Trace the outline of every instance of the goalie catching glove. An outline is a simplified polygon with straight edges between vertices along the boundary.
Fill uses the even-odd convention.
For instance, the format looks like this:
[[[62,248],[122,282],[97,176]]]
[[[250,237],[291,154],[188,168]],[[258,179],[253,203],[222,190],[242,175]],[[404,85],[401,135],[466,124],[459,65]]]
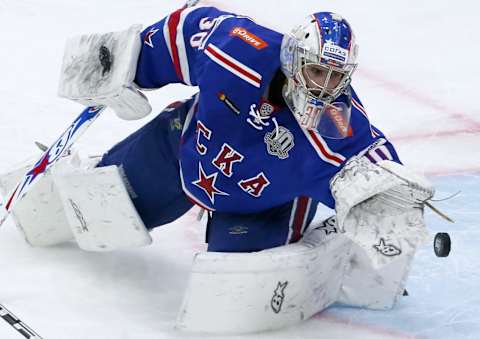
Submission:
[[[135,77],[137,64],[141,46],[140,36],[141,26],[135,25],[124,31],[101,34],[82,35],[68,40],[65,49],[59,87],[59,96],[64,97],[88,106],[105,105],[113,109],[120,118],[127,120],[133,120],[142,118],[151,112],[151,107],[147,99],[138,89],[133,81]]]

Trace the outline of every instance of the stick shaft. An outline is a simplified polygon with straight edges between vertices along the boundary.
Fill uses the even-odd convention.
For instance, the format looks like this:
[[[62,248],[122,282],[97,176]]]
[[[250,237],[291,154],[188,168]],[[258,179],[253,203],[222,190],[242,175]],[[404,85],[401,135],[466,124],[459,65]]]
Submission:
[[[11,312],[4,306],[0,304],[0,317],[11,326],[20,334],[27,339],[41,339],[43,338],[39,335],[23,322]]]

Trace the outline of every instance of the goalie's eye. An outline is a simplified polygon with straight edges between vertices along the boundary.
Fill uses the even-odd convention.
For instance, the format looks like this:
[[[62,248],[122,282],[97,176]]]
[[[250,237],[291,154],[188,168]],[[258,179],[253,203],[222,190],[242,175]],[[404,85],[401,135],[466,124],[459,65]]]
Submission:
[[[305,81],[308,89],[313,93],[317,90],[321,90],[324,89],[328,90],[332,90],[339,86],[344,77],[344,73],[332,69],[328,66],[317,64],[306,64],[302,70]]]

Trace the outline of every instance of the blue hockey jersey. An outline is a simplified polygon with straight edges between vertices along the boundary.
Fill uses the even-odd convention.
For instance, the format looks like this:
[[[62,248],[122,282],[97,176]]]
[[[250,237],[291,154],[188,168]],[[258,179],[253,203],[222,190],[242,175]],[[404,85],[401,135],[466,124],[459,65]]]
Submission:
[[[393,147],[379,130],[371,125],[359,99],[351,87],[351,96],[343,95],[341,99],[352,107],[350,137],[343,139],[325,139],[315,131],[301,129],[288,107],[278,107],[268,101],[266,94],[272,79],[280,68],[280,50],[282,34],[257,24],[250,18],[222,11],[213,7],[191,7],[179,9],[142,32],[143,45],[139,59],[135,81],[141,88],[159,88],[172,82],[199,87],[199,92],[184,124],[180,152],[180,166],[183,190],[192,201],[208,210],[237,213],[251,213],[261,211],[291,201],[299,196],[307,196],[319,201],[332,208],[335,204],[329,188],[329,181],[342,167],[346,160],[364,150],[368,149],[365,155],[373,162],[385,159],[400,161]]]

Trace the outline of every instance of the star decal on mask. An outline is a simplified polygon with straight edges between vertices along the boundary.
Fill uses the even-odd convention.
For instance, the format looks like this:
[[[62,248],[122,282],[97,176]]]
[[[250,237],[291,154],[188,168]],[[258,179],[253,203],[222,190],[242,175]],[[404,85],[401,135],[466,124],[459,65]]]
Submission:
[[[216,172],[210,175],[206,175],[200,162],[199,163],[199,179],[192,182],[195,185],[201,189],[206,193],[210,200],[213,205],[215,201],[215,195],[221,195],[228,196],[229,194],[225,192],[221,191],[215,187],[215,182],[217,178],[218,172]]]
[[[144,38],[144,43],[149,46],[149,47],[154,48],[154,46],[152,40],[153,35],[159,31],[159,29],[153,28],[151,28],[146,34]]]

